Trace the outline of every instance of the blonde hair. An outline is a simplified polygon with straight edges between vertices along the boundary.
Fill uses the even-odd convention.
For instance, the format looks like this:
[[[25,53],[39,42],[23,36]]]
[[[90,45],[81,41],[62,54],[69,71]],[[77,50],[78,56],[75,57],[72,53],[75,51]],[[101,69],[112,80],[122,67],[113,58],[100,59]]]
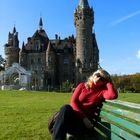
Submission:
[[[93,83],[94,73],[88,78],[88,79],[86,83],[85,84],[86,88],[91,88]]]
[[[85,84],[86,88],[91,88],[94,81],[94,77],[96,73],[98,73],[105,79],[107,80],[105,81],[111,81],[111,78],[109,73],[103,69],[99,68],[101,69],[99,69],[96,71],[90,76]]]

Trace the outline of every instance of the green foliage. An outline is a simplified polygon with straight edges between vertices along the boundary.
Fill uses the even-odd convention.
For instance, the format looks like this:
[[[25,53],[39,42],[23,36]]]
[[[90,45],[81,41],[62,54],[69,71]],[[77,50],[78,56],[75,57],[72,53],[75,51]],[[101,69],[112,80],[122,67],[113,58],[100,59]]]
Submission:
[[[140,73],[136,73],[138,74],[130,75],[122,75],[120,76],[116,75],[112,75],[112,78],[114,82],[114,86],[115,84],[116,88],[120,90],[120,92],[140,92]]]
[[[72,89],[71,90],[72,86],[72,85],[68,80],[62,83],[62,91],[66,92],[70,92]]]
[[[51,92],[53,93],[44,92],[40,92],[20,91],[0,91],[0,140],[51,140],[51,137],[49,133],[47,128],[48,120],[52,115],[54,112],[58,111],[61,106],[65,104],[69,104],[72,94],[70,93],[57,93]],[[140,94],[136,94],[132,93],[133,94],[119,94],[119,98],[120,100],[131,101],[138,103],[140,103]]]

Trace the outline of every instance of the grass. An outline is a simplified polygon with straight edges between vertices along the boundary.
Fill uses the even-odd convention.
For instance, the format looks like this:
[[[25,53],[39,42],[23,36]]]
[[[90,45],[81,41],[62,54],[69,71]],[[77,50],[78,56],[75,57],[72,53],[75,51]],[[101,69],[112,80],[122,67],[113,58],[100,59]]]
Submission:
[[[61,94],[41,92],[25,92],[11,91],[7,91],[5,92],[0,92],[0,140],[49,140],[51,139],[47,128],[47,125],[49,117],[60,108],[63,104],[68,103],[71,95],[65,94]]]
[[[51,138],[47,128],[48,120],[52,115],[54,112],[58,111],[61,106],[65,104],[69,103],[71,97],[71,93],[54,93],[40,92],[20,91],[0,91],[0,140],[51,140]],[[121,94],[119,98],[119,100],[131,101],[132,99],[132,102],[140,103],[139,98],[140,100],[140,94]]]
[[[131,102],[140,104],[140,93],[122,93],[120,94],[119,95],[118,100],[121,100]]]

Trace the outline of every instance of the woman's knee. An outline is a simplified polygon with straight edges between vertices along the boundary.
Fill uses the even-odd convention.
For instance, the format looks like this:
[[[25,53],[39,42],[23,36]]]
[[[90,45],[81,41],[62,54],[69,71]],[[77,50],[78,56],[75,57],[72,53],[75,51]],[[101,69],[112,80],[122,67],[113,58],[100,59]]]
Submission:
[[[73,110],[71,106],[67,104],[63,106],[62,106],[60,110],[62,110],[66,112],[68,111],[68,112],[72,110]]]
[[[65,105],[61,107],[60,111],[61,113],[67,115],[65,116],[70,115],[73,113],[73,110],[71,106],[69,105]]]

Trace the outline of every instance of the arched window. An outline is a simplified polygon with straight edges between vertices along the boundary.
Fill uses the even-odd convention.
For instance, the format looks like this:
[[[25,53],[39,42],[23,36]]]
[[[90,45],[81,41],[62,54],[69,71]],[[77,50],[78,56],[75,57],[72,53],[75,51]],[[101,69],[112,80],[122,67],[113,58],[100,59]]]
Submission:
[[[34,44],[34,50],[40,50],[40,45],[39,40],[36,40]]]

